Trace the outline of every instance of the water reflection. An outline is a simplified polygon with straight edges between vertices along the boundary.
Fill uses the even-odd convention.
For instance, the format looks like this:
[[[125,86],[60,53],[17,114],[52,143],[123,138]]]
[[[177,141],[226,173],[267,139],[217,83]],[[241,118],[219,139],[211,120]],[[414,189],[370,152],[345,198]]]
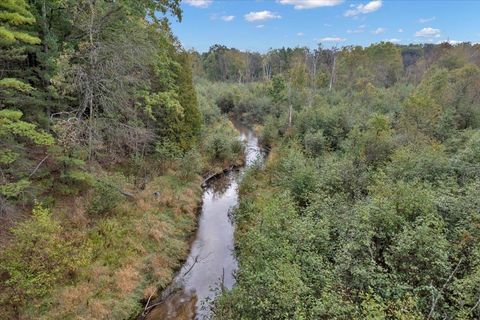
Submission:
[[[212,196],[214,199],[222,197],[236,180],[238,178],[239,170],[235,170],[233,171],[225,174],[218,178],[214,179],[209,182],[209,185],[206,191],[208,192],[212,192]]]
[[[209,302],[222,290],[231,289],[235,283],[234,274],[237,268],[237,262],[234,252],[234,226],[230,216],[230,211],[238,202],[238,182],[246,169],[232,171],[210,182],[203,195],[203,205],[196,237],[192,245],[190,255],[171,285],[163,294],[161,298],[163,302],[156,307],[148,314],[147,319],[209,319],[211,314]],[[246,167],[253,165],[257,159],[262,158],[262,154],[259,147],[257,138],[251,130],[238,123],[233,123],[240,132],[240,137],[245,143]]]

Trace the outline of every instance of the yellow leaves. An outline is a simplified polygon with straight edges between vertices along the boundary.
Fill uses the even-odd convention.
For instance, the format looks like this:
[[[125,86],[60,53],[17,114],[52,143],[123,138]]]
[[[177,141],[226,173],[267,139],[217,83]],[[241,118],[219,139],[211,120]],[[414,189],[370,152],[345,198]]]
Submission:
[[[30,25],[35,23],[35,19],[32,14],[28,10],[28,4],[23,0],[11,1],[13,0],[3,0],[0,6],[0,22],[5,22],[6,26],[0,26],[0,43],[2,42],[8,45],[12,45],[16,42],[20,42],[28,44],[38,44],[42,41],[37,37],[30,35],[25,31],[22,31],[18,28],[23,25]]]
[[[53,145],[54,139],[51,135],[47,133],[42,130],[36,128],[36,125],[19,120],[23,116],[22,112],[6,109],[0,111],[0,136],[11,135],[16,135],[22,137],[27,138],[31,140],[38,145],[49,146]]]
[[[35,19],[31,16],[26,16],[21,14],[17,12],[0,12],[0,21],[7,21],[9,24],[14,25],[31,24],[35,23]]]
[[[144,95],[145,103],[145,109],[147,113],[152,119],[156,120],[154,114],[164,108],[168,113],[173,115],[178,118],[183,118],[183,108],[179,102],[177,93],[172,91],[167,91],[165,92],[160,92],[149,94]]]
[[[13,33],[5,28],[5,27],[0,26],[0,40],[7,43],[8,44],[15,42],[15,37]]]
[[[23,92],[29,92],[34,90],[34,88],[30,85],[24,82],[14,78],[4,78],[0,80],[0,88],[10,89],[14,89]]]
[[[9,149],[4,149],[6,150],[0,150],[0,164],[7,164],[7,165],[12,163],[19,157],[19,153],[13,151]]]
[[[42,43],[41,42],[41,41],[38,37],[32,36],[24,32],[13,32],[15,39],[21,42],[33,45]]]
[[[27,179],[23,179],[15,182],[7,183],[6,183],[0,186],[0,194],[8,198],[14,198],[20,195],[30,184],[30,183]]]

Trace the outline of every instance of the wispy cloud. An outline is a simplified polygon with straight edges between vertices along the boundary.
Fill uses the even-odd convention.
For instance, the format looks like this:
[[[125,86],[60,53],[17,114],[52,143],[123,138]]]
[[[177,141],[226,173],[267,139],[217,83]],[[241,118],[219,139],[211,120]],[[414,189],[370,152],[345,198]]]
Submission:
[[[189,5],[200,8],[206,8],[210,6],[212,4],[213,0],[185,0],[185,2]]]
[[[281,19],[281,16],[277,14],[267,10],[263,10],[265,11],[251,12],[249,13],[244,16],[245,20],[249,21],[247,22],[252,22],[268,20],[273,19]]]
[[[335,37],[326,37],[322,38],[316,39],[317,41],[324,42],[343,42],[347,40],[345,38]]]
[[[306,9],[310,9],[314,8],[323,7],[335,6],[340,4],[344,2],[344,0],[277,0],[280,4],[287,5],[294,5],[294,8],[298,10]]]
[[[347,33],[354,34],[359,33],[363,33],[365,30],[366,25],[364,24],[359,26],[355,29],[351,29],[347,30]]]
[[[361,14],[367,14],[376,11],[381,8],[383,4],[381,0],[375,0],[365,4],[361,4],[352,6],[352,8],[348,10],[344,13],[344,16],[348,17],[355,16]]]
[[[386,30],[385,28],[377,28],[376,30],[372,31],[372,33],[377,35],[380,34],[381,34],[387,31]]]
[[[425,23],[434,21],[436,18],[437,17],[433,17],[429,18],[420,18],[419,21],[421,23]]]
[[[230,22],[234,20],[235,16],[231,15],[227,15],[229,16],[222,16],[221,19],[226,22]]]
[[[383,40],[386,42],[396,43],[400,43],[401,41],[400,39],[394,38],[390,38],[392,39]]]
[[[305,35],[304,34],[303,32],[299,32],[298,31],[297,36],[301,37]]]
[[[261,29],[265,27],[265,25],[261,24],[262,25],[257,25],[256,28]]]
[[[440,29],[436,29],[429,27],[428,28],[424,28],[416,32],[415,35],[417,37],[425,37],[429,38],[434,37],[440,37]]]
[[[399,28],[398,31],[399,33],[403,33],[405,31],[401,28]]]

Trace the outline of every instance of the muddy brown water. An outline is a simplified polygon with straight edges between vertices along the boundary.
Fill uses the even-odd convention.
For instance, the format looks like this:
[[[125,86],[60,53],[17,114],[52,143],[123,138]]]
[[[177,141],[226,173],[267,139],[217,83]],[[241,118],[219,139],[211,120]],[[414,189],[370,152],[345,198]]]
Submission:
[[[231,210],[238,204],[238,185],[246,169],[257,161],[263,159],[264,155],[259,145],[258,140],[253,131],[237,122],[233,122],[239,133],[239,137],[245,144],[245,151],[246,165],[238,170],[233,170],[209,182],[203,193],[203,203],[196,236],[192,244],[189,256],[172,283],[163,294],[163,301],[149,312],[147,319],[152,320],[185,319],[211,319],[210,303],[222,289],[229,290],[235,285],[235,279],[234,275],[238,265],[234,250],[234,236],[235,226],[230,217]]]

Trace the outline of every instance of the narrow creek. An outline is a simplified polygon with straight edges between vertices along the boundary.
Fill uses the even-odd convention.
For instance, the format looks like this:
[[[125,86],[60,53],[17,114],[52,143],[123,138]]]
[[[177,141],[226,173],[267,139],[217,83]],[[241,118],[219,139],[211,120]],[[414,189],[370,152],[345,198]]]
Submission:
[[[238,204],[238,185],[246,169],[263,156],[258,140],[253,131],[236,121],[232,121],[239,132],[241,140],[245,141],[245,153],[246,165],[238,170],[233,170],[209,182],[204,190],[203,197],[203,203],[196,236],[192,244],[189,256],[171,285],[165,291],[162,296],[162,302],[148,313],[146,319],[150,320],[169,319],[209,319],[211,314],[208,302],[212,300],[220,292],[222,288],[231,289],[235,283],[234,274],[237,268],[237,262],[234,252],[234,233],[235,227],[230,217],[230,211]]]

